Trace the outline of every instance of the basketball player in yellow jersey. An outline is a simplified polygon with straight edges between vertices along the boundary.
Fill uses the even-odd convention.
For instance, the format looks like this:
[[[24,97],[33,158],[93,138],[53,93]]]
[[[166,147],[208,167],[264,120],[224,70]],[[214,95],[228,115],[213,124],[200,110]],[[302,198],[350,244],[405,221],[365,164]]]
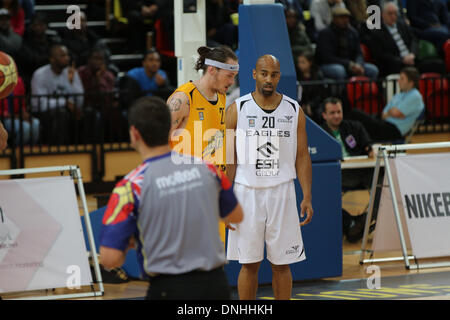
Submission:
[[[233,85],[235,77],[239,71],[238,59],[234,52],[225,46],[215,48],[201,47],[198,50],[199,57],[195,67],[196,71],[203,70],[201,79],[181,85],[168,99],[167,103],[171,111],[172,123],[170,138],[171,147],[177,152],[192,155],[219,166],[224,173],[226,166],[225,132],[226,132],[225,121],[226,93],[229,87]],[[225,226],[220,226],[221,241],[225,241]]]

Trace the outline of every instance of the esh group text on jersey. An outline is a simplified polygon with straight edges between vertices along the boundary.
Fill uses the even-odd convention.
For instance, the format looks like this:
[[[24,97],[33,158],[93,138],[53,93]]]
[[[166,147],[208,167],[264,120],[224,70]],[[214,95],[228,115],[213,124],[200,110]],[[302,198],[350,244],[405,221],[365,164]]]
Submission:
[[[273,311],[272,309],[272,305],[260,304],[248,304],[226,305],[222,304],[220,307],[216,306],[189,306],[187,303],[182,306],[177,307],[177,315],[195,315],[202,316],[206,318],[212,315],[272,315]]]

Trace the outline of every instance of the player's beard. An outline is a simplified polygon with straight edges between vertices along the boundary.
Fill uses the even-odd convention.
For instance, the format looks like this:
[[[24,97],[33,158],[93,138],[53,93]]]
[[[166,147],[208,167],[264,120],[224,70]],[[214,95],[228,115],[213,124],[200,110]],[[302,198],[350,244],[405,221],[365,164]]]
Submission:
[[[274,92],[274,90],[273,86],[264,88],[264,86],[263,86],[260,91],[263,96],[268,97],[272,96]]]

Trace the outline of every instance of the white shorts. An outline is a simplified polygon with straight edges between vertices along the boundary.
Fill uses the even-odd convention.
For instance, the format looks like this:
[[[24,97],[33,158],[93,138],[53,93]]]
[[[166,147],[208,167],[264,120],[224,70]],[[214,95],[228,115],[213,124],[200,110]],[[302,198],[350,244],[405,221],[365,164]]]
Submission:
[[[283,265],[295,263],[306,259],[299,222],[294,182],[290,181],[270,188],[250,188],[235,182],[234,191],[244,213],[244,218],[241,223],[235,226],[236,230],[228,230],[227,260],[238,260],[242,264],[254,263],[262,261],[264,257],[264,243],[266,244],[267,258],[273,265]]]

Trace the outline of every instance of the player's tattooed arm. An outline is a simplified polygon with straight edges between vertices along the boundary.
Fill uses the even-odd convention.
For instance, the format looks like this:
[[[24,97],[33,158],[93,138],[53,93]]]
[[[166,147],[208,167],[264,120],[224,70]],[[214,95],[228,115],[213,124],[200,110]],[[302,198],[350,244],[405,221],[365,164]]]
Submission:
[[[189,111],[190,105],[189,100],[186,94],[182,92],[176,92],[168,99],[167,104],[171,113],[172,122],[171,129],[171,135],[174,130],[185,128],[184,127],[186,124],[189,115]]]

